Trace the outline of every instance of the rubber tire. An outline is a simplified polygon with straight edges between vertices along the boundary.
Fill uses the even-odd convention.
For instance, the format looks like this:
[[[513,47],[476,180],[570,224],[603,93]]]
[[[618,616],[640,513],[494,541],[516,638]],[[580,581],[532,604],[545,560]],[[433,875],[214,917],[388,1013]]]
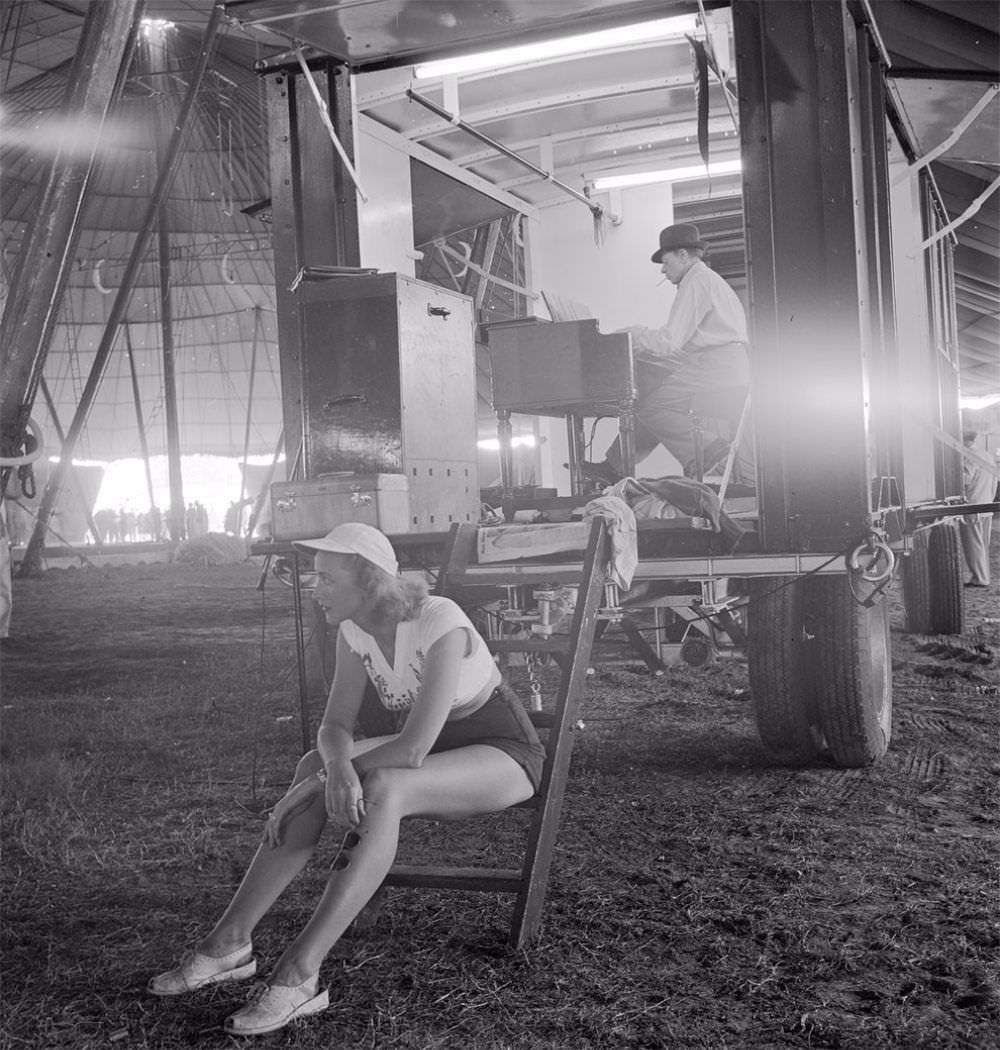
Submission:
[[[929,532],[935,530],[924,530],[914,534],[912,551],[901,560],[902,588],[907,632],[914,634],[933,634],[933,606],[931,594],[931,584],[929,554]]]
[[[816,705],[823,736],[835,764],[841,767],[853,768],[871,765],[885,754],[890,744],[892,727],[892,673],[890,647],[889,600],[884,594],[872,607],[858,601],[851,589],[847,575],[809,577],[809,599],[806,620],[807,631],[815,636],[817,658]]]
[[[932,633],[941,634],[961,635],[964,631],[965,611],[964,607],[963,556],[957,526],[949,522],[932,528],[928,548],[931,606],[932,612],[931,621]]]
[[[709,639],[699,633],[690,635],[681,643],[680,657],[688,666],[699,668],[707,665],[712,661],[714,654],[714,649]]]
[[[805,765],[815,760],[823,745],[814,704],[814,680],[811,668],[810,645],[804,630],[806,590],[803,578],[759,577],[749,580],[749,604],[747,612],[747,655],[752,704],[759,736],[767,752],[783,765]]]

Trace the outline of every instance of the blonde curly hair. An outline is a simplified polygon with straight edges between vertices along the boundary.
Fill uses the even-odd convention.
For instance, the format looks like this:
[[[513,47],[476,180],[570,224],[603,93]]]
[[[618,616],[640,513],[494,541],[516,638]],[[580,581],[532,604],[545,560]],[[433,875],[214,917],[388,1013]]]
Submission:
[[[419,614],[420,608],[429,593],[425,580],[391,575],[359,555],[355,555],[355,569],[358,586],[362,589],[371,603],[372,613],[379,618],[396,623],[415,619]]]

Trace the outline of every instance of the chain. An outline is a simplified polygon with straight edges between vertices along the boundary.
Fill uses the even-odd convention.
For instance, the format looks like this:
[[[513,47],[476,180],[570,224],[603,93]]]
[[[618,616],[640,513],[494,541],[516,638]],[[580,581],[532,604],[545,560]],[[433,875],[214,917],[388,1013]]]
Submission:
[[[541,685],[537,670],[537,665],[538,659],[537,654],[529,651],[526,655],[526,665],[529,684],[530,700],[529,702],[531,711],[538,712],[542,710]]]

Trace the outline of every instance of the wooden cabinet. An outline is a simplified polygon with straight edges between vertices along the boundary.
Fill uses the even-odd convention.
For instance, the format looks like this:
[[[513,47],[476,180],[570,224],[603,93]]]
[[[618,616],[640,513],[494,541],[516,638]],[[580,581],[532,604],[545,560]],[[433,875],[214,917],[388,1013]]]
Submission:
[[[299,367],[305,468],[309,478],[349,470],[359,475],[406,474],[409,488],[411,530],[446,530],[451,522],[477,522],[480,515],[476,452],[475,346],[472,303],[468,297],[398,274],[339,276],[299,286],[299,306],[304,349]]]

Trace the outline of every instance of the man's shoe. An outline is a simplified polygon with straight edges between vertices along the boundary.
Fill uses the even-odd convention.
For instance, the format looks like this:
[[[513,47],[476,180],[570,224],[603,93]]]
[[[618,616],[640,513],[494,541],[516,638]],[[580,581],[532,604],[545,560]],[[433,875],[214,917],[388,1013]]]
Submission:
[[[622,475],[607,461],[596,463],[583,461],[580,466],[583,476],[589,480],[601,482],[607,485],[613,485],[622,479]]]
[[[248,944],[222,957],[211,957],[195,951],[186,952],[177,967],[151,978],[147,986],[148,993],[159,996],[173,996],[185,994],[211,984],[248,979],[256,974],[256,961],[252,955],[252,944]]]
[[[329,1005],[329,992],[325,989],[319,991],[317,975],[296,986],[270,985],[262,982],[253,991],[248,1004],[226,1019],[224,1027],[229,1034],[246,1036],[264,1034],[281,1029],[295,1018],[309,1016],[327,1009]]]
[[[989,584],[985,583],[981,583],[973,581],[969,581],[964,584],[965,587],[970,588],[988,588]]]

